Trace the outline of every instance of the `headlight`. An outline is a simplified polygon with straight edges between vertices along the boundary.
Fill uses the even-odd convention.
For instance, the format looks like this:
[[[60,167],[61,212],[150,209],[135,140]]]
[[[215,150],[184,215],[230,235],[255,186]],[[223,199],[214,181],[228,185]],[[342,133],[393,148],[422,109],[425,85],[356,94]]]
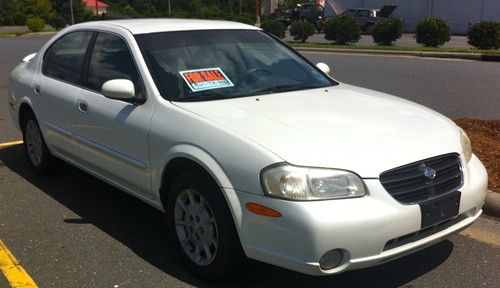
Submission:
[[[462,128],[460,128],[460,134],[461,144],[466,161],[466,163],[468,163],[472,156],[472,151],[471,144],[470,140],[468,136]]]
[[[365,191],[363,182],[358,176],[351,172],[340,170],[315,168],[299,167],[288,165],[281,165],[268,168],[262,172],[261,177],[264,190],[269,196],[293,200],[317,200],[358,197],[365,195]]]

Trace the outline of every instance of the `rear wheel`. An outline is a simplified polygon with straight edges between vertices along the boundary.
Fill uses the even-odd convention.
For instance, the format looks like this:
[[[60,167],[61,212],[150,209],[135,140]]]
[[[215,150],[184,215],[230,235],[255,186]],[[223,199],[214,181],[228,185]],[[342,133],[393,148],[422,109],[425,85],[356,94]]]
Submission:
[[[23,138],[24,146],[28,162],[30,166],[35,173],[43,175],[47,173],[53,165],[55,160],[51,154],[44,140],[38,123],[33,113],[29,112],[24,118],[22,124]]]
[[[196,274],[208,279],[215,279],[223,277],[234,267],[241,254],[241,250],[231,214],[224,198],[217,186],[204,176],[189,173],[178,176],[171,185],[167,206],[167,219],[169,226],[170,239],[185,266]]]

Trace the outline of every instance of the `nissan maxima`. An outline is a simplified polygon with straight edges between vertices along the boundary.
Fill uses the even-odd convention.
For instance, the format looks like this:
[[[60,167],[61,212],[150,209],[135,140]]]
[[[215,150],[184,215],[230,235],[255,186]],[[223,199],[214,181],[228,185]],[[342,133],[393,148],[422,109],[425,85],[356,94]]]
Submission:
[[[446,117],[425,107],[397,97],[341,83],[329,76],[329,67],[323,63],[314,64],[284,43],[256,27],[233,22],[201,20],[151,19],[90,22],[67,27],[52,38],[35,54],[28,55],[11,74],[8,103],[12,119],[22,132],[28,163],[35,172],[43,175],[52,171],[57,157],[138,198],[165,213],[171,245],[187,268],[206,278],[223,277],[243,256],[311,275],[327,275],[380,264],[422,249],[470,225],[480,216],[487,186],[487,172],[473,152],[467,134]]]

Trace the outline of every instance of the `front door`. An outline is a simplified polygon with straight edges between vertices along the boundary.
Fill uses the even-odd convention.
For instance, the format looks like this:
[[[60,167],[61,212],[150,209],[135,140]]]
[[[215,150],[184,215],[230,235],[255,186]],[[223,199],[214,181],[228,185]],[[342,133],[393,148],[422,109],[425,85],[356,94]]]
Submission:
[[[151,197],[148,148],[148,137],[149,125],[153,109],[153,101],[147,101],[140,104],[136,101],[126,101],[107,98],[100,92],[102,86],[106,81],[114,79],[128,79],[134,83],[137,99],[144,99],[144,88],[139,73],[132,55],[124,39],[117,35],[105,33],[99,33],[96,38],[92,53],[89,59],[89,63],[84,83],[84,88],[77,99],[78,115],[77,137],[79,144],[80,160],[89,168],[126,188],[147,197]]]

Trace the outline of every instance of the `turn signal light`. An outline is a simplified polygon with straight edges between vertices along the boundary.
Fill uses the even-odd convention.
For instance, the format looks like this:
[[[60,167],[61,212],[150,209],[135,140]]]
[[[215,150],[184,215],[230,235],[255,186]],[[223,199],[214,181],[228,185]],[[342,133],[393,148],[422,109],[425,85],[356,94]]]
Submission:
[[[250,212],[260,215],[277,218],[282,216],[282,214],[280,212],[262,205],[255,203],[246,203],[245,206]]]

